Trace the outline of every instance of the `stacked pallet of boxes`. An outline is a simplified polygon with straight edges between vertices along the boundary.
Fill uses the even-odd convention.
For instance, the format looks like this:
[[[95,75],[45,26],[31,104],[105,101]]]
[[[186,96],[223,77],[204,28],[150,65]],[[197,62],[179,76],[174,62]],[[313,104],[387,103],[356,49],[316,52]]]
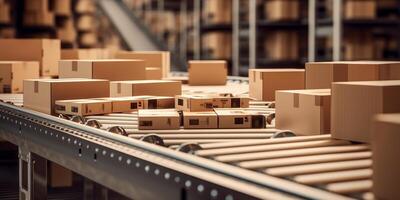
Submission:
[[[83,47],[96,47],[98,43],[98,37],[96,29],[97,27],[97,20],[95,20],[95,12],[96,14],[95,2],[92,0],[81,0],[77,1],[75,6],[76,20],[76,28],[78,32],[78,41],[80,46]]]

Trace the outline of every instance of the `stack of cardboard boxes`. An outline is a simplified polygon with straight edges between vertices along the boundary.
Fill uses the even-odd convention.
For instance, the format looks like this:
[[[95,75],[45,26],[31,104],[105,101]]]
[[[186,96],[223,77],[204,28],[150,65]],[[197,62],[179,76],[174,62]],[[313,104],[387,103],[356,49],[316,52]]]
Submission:
[[[77,15],[76,18],[77,18],[76,23],[76,28],[79,32],[78,39],[80,46],[85,47],[93,47],[97,46],[98,42],[98,37],[96,29],[97,27],[97,23],[95,19],[95,2],[92,0],[78,0],[75,6],[75,11]]]

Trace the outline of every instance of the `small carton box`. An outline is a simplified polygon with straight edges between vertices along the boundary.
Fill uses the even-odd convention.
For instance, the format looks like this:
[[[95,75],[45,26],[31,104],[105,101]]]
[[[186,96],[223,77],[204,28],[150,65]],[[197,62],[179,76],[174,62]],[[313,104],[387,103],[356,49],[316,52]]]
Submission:
[[[112,112],[112,103],[110,100],[98,99],[76,99],[72,100],[57,100],[55,103],[55,111],[57,114],[61,114],[74,115],[81,116],[94,115],[107,114]]]
[[[250,99],[245,97],[229,97],[217,96],[212,98],[213,100],[213,107],[216,108],[248,108]]]
[[[266,17],[267,20],[274,21],[283,21],[294,20],[298,20],[300,16],[300,6],[299,8],[300,3],[299,0],[267,0],[264,5],[264,9]]]
[[[333,138],[348,140],[352,141],[368,143],[370,142],[371,120],[373,115],[383,113],[393,113],[400,112],[400,80],[389,80],[387,81],[373,81],[351,82],[341,82],[333,83],[332,88],[332,100],[331,133]]]
[[[357,81],[363,81],[386,80],[396,80],[400,79],[400,62],[376,61],[347,61],[343,62],[316,62],[306,63],[306,89],[324,89],[331,88],[332,82]]]
[[[216,114],[214,111],[206,112],[188,112],[184,111],[183,114],[183,127],[186,129],[214,129],[218,128],[218,119]]]
[[[60,58],[60,40],[44,39],[0,39],[0,60],[8,60],[31,61],[36,61],[40,62],[40,76],[53,76],[58,75],[58,61]]]
[[[146,80],[146,73],[145,62],[142,60],[127,60],[113,59],[109,60],[103,59],[105,60],[59,60],[59,78],[78,78],[101,79],[106,79],[111,81],[134,80]]]
[[[28,62],[20,61],[0,61],[0,93],[23,93],[23,79],[38,79],[40,70],[39,69],[39,63],[35,61]]]
[[[111,101],[112,107],[112,112],[115,113],[120,113],[137,111],[139,109],[143,109],[144,104],[144,100],[137,97],[116,97],[112,98],[97,98],[99,99]]]
[[[137,59],[144,60],[146,63],[146,67],[151,67],[160,68],[162,75],[163,78],[168,77],[170,70],[170,53],[167,51],[136,51],[130,52],[127,51],[123,52],[119,52],[114,56],[118,59]]]
[[[143,110],[139,110],[138,112],[139,130],[175,130],[180,128],[180,116],[178,112],[172,109],[145,109]]]
[[[175,97],[175,106],[176,110],[183,111],[198,112],[209,111],[213,111],[213,98],[211,97],[196,96],[188,95],[180,95]]]
[[[305,71],[304,69],[249,69],[249,94],[250,98],[253,98],[258,100],[267,101],[275,101],[275,90],[291,90],[304,89]]]
[[[376,16],[377,1],[373,0],[346,0],[344,6],[344,18],[347,19],[374,19]]]
[[[228,71],[227,66],[227,62],[222,60],[218,61],[212,60],[206,61],[208,60],[202,60],[200,61],[189,61],[188,64],[188,69],[189,85],[225,85],[226,83]]]
[[[23,97],[24,101],[24,107],[44,113],[49,114],[55,114],[54,110],[55,106],[55,101],[60,100],[79,99],[88,98],[109,97],[109,81],[105,80],[93,79],[25,79],[23,85],[24,89],[24,93]]]
[[[162,78],[162,70],[160,68],[154,67],[146,67],[146,79],[149,80],[161,80]]]
[[[161,96],[166,96],[173,97],[181,94],[181,82],[177,81],[157,80],[139,80],[135,81],[114,81],[110,82],[110,93],[111,97],[134,96],[148,95]]]
[[[170,109],[175,107],[175,98],[173,97],[154,96],[137,96],[137,98],[139,98],[143,100],[143,109]]]
[[[243,109],[226,109],[216,108],[214,110],[218,117],[218,128],[230,129],[245,128],[265,128],[266,126],[266,119],[264,115],[254,111]]]
[[[330,108],[331,93],[330,89],[316,89],[312,90],[282,90],[276,92],[276,114],[275,127],[278,129],[293,131],[296,135],[313,135],[326,134],[330,133]]]
[[[372,191],[376,199],[400,199],[400,192],[398,187],[400,183],[400,170],[399,172],[400,164],[399,158],[400,146],[400,114],[381,114],[374,117],[371,134],[372,152],[372,165],[373,173],[372,177],[373,183]]]

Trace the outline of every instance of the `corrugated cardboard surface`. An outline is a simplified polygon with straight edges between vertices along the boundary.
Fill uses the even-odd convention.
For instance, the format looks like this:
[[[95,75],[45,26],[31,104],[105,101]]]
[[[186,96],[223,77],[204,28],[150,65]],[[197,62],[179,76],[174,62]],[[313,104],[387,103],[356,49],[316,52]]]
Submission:
[[[105,80],[89,79],[29,79],[24,81],[24,107],[41,112],[48,114],[55,114],[54,110],[55,102],[56,100],[79,99],[88,98],[105,97],[109,97],[109,81]]]
[[[146,110],[139,110],[138,113],[139,127],[138,125],[139,130],[162,130],[179,129],[180,127],[180,117],[177,111],[176,111],[172,109],[164,109],[160,110],[160,109],[153,110],[149,109],[144,109]]]
[[[114,81],[110,83],[110,93],[111,97],[132,96],[148,95],[161,96],[168,96],[173,97],[181,94],[181,82],[177,81],[157,80],[142,80],[138,81]]]
[[[275,90],[287,90],[304,89],[305,70],[301,69],[250,69],[249,72],[249,96],[258,100],[269,101],[275,101]]]
[[[340,82],[332,84],[332,110],[331,129],[332,137],[339,139],[368,143],[370,142],[371,120],[375,114],[384,113],[391,113],[400,112],[400,81],[365,81],[363,82]]]
[[[297,135],[309,135],[326,134],[330,133],[330,100],[331,96],[330,89],[319,89],[315,90],[299,90],[277,91],[276,94],[276,118],[275,125],[277,129],[287,130],[291,130]]]
[[[119,59],[137,59],[144,60],[146,63],[146,67],[156,67],[161,69],[162,73],[162,77],[168,77],[168,75],[170,71],[170,53],[166,51],[135,51],[131,52],[121,52],[117,53],[115,57]]]
[[[216,113],[213,111],[209,112],[183,112],[183,125],[185,129],[193,129],[191,128],[197,129],[195,128],[201,129],[218,128],[218,121]]]
[[[227,63],[226,61],[207,61],[201,60],[203,61],[189,61],[188,63],[189,85],[224,85],[226,84],[227,74],[228,74]]]
[[[372,189],[376,199],[400,199],[400,191],[398,187],[400,183],[400,163],[399,159],[400,145],[400,114],[382,114],[374,117],[373,126],[371,134],[372,151],[373,151],[372,157],[373,161],[373,187]]]

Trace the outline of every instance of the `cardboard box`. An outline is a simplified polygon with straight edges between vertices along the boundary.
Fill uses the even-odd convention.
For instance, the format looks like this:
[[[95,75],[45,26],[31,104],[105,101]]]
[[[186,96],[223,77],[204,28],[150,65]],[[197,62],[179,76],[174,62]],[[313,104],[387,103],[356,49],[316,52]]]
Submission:
[[[344,18],[347,19],[372,19],[376,18],[376,9],[377,5],[375,0],[346,0],[344,4]]]
[[[106,79],[111,81],[134,80],[146,80],[146,71],[145,62],[142,60],[121,60],[117,59],[107,60],[59,60],[59,78],[78,78],[101,79]]]
[[[94,115],[107,114],[112,112],[112,105],[111,101],[102,99],[75,99],[73,100],[57,100],[55,103],[55,112],[58,114],[76,115],[81,116]]]
[[[213,106],[213,98],[209,97],[195,96],[182,95],[180,96],[176,96],[175,99],[175,106],[176,110],[185,111],[196,112],[213,111],[214,107]]]
[[[146,109],[166,109],[175,108],[175,98],[173,97],[154,96],[153,96],[138,96],[136,97],[143,100],[143,108]]]
[[[39,78],[39,63],[35,61],[28,62],[20,61],[0,61],[0,93],[23,93],[23,79],[35,79]]]
[[[111,57],[111,51],[108,49],[94,48],[90,48],[92,49],[62,49],[61,52],[61,59],[64,60],[92,60],[101,59],[110,59]]]
[[[71,0],[53,0],[54,2],[54,13],[58,16],[70,16],[72,11],[71,5]]]
[[[300,12],[299,1],[297,0],[266,0],[264,6],[264,12],[265,10],[266,19],[272,21],[281,21],[298,20],[300,17]]]
[[[211,60],[207,61],[206,60],[202,60],[200,61],[189,61],[188,64],[188,69],[189,85],[225,85],[226,83],[228,71],[227,66],[227,62],[222,60],[220,61]]]
[[[206,112],[185,112],[184,110],[183,115],[183,127],[186,129],[214,129],[218,128],[218,119],[216,114],[214,111]]]
[[[116,81],[110,82],[110,93],[111,97],[132,96],[148,95],[161,96],[166,96],[173,97],[181,94],[181,82],[177,81],[157,80],[139,80],[135,81]]]
[[[146,79],[149,80],[161,80],[162,78],[162,70],[160,68],[154,67],[146,67]]]
[[[334,82],[355,81],[362,81],[385,80],[395,80],[400,79],[400,62],[371,61],[348,61],[344,62],[316,62],[306,63],[306,89],[322,89],[331,88],[331,84]]]
[[[266,117],[263,115],[257,112],[249,110],[243,109],[226,109],[216,108],[214,110],[218,117],[218,128],[228,129],[247,128],[265,128],[266,126]]]
[[[332,108],[331,133],[333,138],[348,140],[359,142],[370,143],[371,120],[373,115],[383,113],[393,113],[400,112],[400,80],[390,80],[388,81],[373,81],[351,82],[338,82],[332,84]]]
[[[147,109],[143,110],[139,110],[138,113],[139,127],[138,125],[139,130],[171,130],[180,129],[180,116],[178,112],[172,109],[164,109],[162,110],[158,109],[152,110],[154,109]]]
[[[400,150],[400,114],[382,114],[374,117],[373,126],[371,134],[372,152],[372,161],[373,176],[372,174],[373,185],[372,190],[376,199],[400,199],[400,193],[398,186],[400,183],[400,163],[398,158]]]
[[[309,135],[330,134],[330,120],[331,98],[331,89],[316,89],[314,90],[286,90],[276,91],[276,109],[275,128],[283,130],[291,130],[297,135]]]
[[[202,44],[203,49],[202,56],[204,56],[204,58],[211,59],[230,59],[232,56],[232,34],[228,32],[210,32],[202,34]]]
[[[120,113],[138,111],[136,110],[143,109],[144,107],[144,100],[140,98],[136,97],[115,97],[113,98],[98,98],[98,99],[111,101],[112,107],[112,112],[115,113]]]
[[[84,31],[90,31],[95,29],[96,22],[95,21],[94,16],[90,15],[82,15],[77,19],[76,26],[77,30]]]
[[[55,101],[59,100],[82,99],[86,98],[109,97],[109,81],[105,80],[93,79],[28,79],[24,81],[24,99],[24,107],[44,113],[49,114],[55,114],[54,110],[55,106]]]
[[[372,32],[360,30],[355,30],[351,31],[346,31],[344,37],[343,41],[344,47],[344,60],[369,60],[374,59],[374,56],[376,52],[376,48],[374,44],[375,40],[376,40]]]
[[[83,32],[85,33],[81,33],[79,40],[79,41],[82,46],[89,47],[93,47],[97,45],[98,44],[98,40],[97,33],[95,32]]]
[[[231,24],[232,20],[232,1],[230,0],[205,0],[204,3],[203,18],[205,23],[208,24]]]
[[[10,5],[6,3],[0,3],[0,23],[5,24],[11,23],[11,18]]]
[[[80,0],[76,2],[75,9],[76,13],[83,14],[90,14],[95,13],[96,9],[94,0]]]
[[[50,166],[49,172],[49,176],[48,181],[49,179],[49,185],[52,187],[71,187],[73,183],[73,172],[57,164],[58,163],[51,162],[49,166]]]
[[[286,30],[282,31],[273,31],[265,37],[264,46],[266,57],[272,60],[298,60],[299,58],[299,33],[295,31],[289,31]]]
[[[153,67],[160,68],[162,72],[162,77],[168,77],[170,70],[170,53],[167,51],[134,51],[130,52],[124,51],[126,52],[120,52],[115,55],[117,59],[137,59],[144,60],[146,63],[146,67]]]
[[[40,62],[40,76],[53,76],[58,75],[58,61],[60,58],[60,45],[61,45],[59,40],[45,39],[0,39],[0,60],[9,60],[32,61],[36,61]]]
[[[45,12],[50,10],[49,1],[50,0],[24,0],[24,9],[25,11],[38,12]]]
[[[275,101],[275,90],[289,90],[304,89],[305,71],[304,69],[249,69],[249,94],[250,98],[254,98],[254,99],[266,101]]]
[[[55,22],[55,17],[54,13],[50,12],[25,12],[24,15],[24,26],[42,26],[49,27],[54,26]]]

